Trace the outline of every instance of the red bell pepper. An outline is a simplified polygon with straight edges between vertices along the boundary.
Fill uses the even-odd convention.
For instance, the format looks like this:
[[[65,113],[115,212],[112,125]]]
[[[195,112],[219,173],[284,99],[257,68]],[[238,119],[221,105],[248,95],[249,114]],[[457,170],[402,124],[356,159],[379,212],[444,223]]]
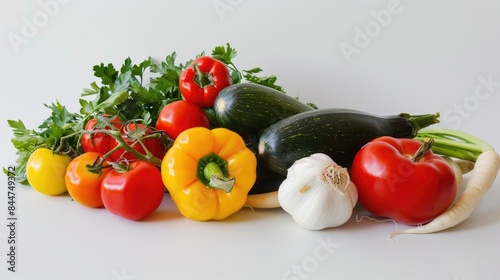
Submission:
[[[454,171],[442,157],[432,153],[429,149],[432,143],[424,145],[415,139],[398,139],[385,136],[374,139],[359,150],[354,159],[351,169],[351,178],[358,190],[360,204],[368,211],[376,215],[386,217],[405,224],[414,225],[427,223],[442,213],[451,205],[455,198],[458,189]]]
[[[231,84],[231,79],[228,67],[223,62],[208,56],[203,56],[194,60],[181,74],[179,82],[180,91],[185,100],[193,103],[201,107],[213,107],[214,101],[220,91]]]

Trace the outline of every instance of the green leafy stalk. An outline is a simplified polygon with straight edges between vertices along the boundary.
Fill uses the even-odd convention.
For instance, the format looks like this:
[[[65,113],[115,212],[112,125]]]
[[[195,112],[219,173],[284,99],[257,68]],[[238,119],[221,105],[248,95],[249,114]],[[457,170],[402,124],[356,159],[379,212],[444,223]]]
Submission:
[[[8,125],[13,129],[14,137],[10,140],[17,151],[16,168],[15,176],[17,181],[23,184],[27,184],[25,172],[26,170],[26,164],[32,152],[38,148],[48,148],[72,156],[82,153],[79,148],[78,137],[71,138],[66,141],[61,141],[62,138],[69,135],[74,135],[83,120],[82,116],[78,114],[68,112],[67,108],[58,102],[48,105],[44,105],[51,110],[51,115],[40,124],[37,130],[33,129],[28,129],[21,120],[8,120]],[[7,171],[4,168],[4,173]]]
[[[93,67],[94,75],[100,79],[100,85],[96,82],[90,83],[90,88],[84,89],[81,97],[86,97],[94,95],[94,100],[90,101],[85,99],[80,99],[81,108],[80,113],[89,115],[100,112],[119,116],[122,120],[141,119],[147,125],[154,125],[161,110],[168,103],[182,98],[178,84],[179,78],[181,73],[189,62],[184,64],[176,64],[176,52],[166,57],[162,62],[155,62],[151,57],[138,64],[133,64],[130,58],[126,58],[119,71],[111,64],[106,65],[102,63]],[[148,81],[145,76],[150,76]]]
[[[263,71],[258,67],[248,70],[239,71],[233,62],[233,59],[237,56],[237,51],[233,48],[232,48],[228,42],[225,47],[223,46],[217,46],[212,52],[212,57],[221,61],[227,65],[230,71],[230,74],[233,84],[240,83],[244,77],[248,82],[255,83],[276,89],[282,92],[285,92],[283,87],[276,84],[277,78],[275,75],[269,76],[262,76],[262,77],[255,75]]]
[[[218,46],[213,49],[211,56],[214,58],[226,64],[230,72],[230,76],[231,78],[232,84],[236,84],[241,82],[242,78],[242,74],[238,69],[233,62],[233,60],[237,55],[237,51],[233,48],[231,47],[229,43],[227,43],[225,47],[223,46]]]
[[[248,70],[244,70],[244,74],[243,77],[247,80],[253,83],[260,84],[277,90],[282,92],[286,92],[285,91],[283,87],[276,84],[277,78],[277,77],[273,75],[269,76],[260,77],[254,74],[256,74],[262,72],[262,68],[255,68]]]
[[[488,150],[495,150],[492,146],[483,140],[465,132],[448,128],[427,128],[419,130],[415,139],[423,141],[427,138],[431,138],[435,141],[432,147],[433,152],[443,155],[475,162],[481,153]]]

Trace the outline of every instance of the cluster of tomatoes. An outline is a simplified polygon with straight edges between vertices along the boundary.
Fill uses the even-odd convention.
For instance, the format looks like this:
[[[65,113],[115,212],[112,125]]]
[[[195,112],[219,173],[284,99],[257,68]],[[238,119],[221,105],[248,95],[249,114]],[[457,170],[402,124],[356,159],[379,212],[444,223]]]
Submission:
[[[57,195],[67,192],[78,203],[92,208],[104,207],[112,213],[130,220],[139,220],[148,216],[158,208],[162,201],[165,190],[159,166],[169,147],[165,139],[173,140],[184,130],[194,127],[203,127],[210,128],[210,122],[203,108],[211,107],[219,91],[232,83],[226,64],[208,56],[196,58],[182,73],[179,82],[179,86],[183,99],[169,103],[161,110],[154,128],[135,122],[123,122],[118,117],[105,115],[100,118],[90,119],[86,124],[80,143],[83,153],[73,158],[62,154],[57,154],[46,148],[39,148],[32,153],[26,167],[26,176],[30,185],[39,192],[49,195]],[[105,125],[101,122],[105,118]]]
[[[86,131],[94,132],[82,134],[81,143],[83,153],[73,158],[67,155],[55,153],[51,150],[46,148],[38,148],[31,155],[26,166],[26,177],[32,188],[46,195],[58,195],[68,192],[72,199],[82,205],[94,208],[104,207],[114,214],[132,220],[139,220],[148,216],[158,208],[162,201],[165,189],[158,166],[148,160],[139,160],[133,153],[122,148],[123,144],[109,134],[96,131],[119,131],[123,141],[137,152],[145,156],[148,152],[152,154],[152,158],[162,158],[166,152],[166,147],[158,137],[147,138],[154,133],[152,129],[141,124],[131,123],[121,124],[116,120],[116,130],[110,128],[98,129],[93,126],[98,122],[95,118],[87,122]],[[141,141],[143,145],[127,136],[132,131],[137,131],[143,129],[144,136]],[[107,155],[104,159],[103,155]]]

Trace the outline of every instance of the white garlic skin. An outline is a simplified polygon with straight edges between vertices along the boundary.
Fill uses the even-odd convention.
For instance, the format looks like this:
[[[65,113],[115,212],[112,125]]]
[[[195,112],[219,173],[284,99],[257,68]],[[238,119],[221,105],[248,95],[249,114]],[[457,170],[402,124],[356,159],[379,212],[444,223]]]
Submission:
[[[281,207],[292,216],[296,223],[305,228],[311,230],[321,230],[327,228],[337,227],[347,222],[351,216],[358,199],[358,193],[356,187],[350,180],[346,170],[348,185],[339,187],[341,192],[335,189],[324,180],[323,169],[328,166],[340,167],[327,155],[322,153],[317,153],[310,156],[298,160],[288,169],[287,178],[283,181],[278,190],[278,199]]]

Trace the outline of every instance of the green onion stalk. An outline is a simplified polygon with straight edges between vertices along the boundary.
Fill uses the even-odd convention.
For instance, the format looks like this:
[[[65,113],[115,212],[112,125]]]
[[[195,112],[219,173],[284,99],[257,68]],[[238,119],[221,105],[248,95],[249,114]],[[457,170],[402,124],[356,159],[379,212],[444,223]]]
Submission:
[[[448,128],[424,128],[419,131],[414,139],[424,142],[426,138],[431,138],[435,141],[432,146],[432,150],[434,153],[459,159],[476,162],[480,154],[486,151],[494,151],[494,147],[483,140],[468,133],[454,129]]]

